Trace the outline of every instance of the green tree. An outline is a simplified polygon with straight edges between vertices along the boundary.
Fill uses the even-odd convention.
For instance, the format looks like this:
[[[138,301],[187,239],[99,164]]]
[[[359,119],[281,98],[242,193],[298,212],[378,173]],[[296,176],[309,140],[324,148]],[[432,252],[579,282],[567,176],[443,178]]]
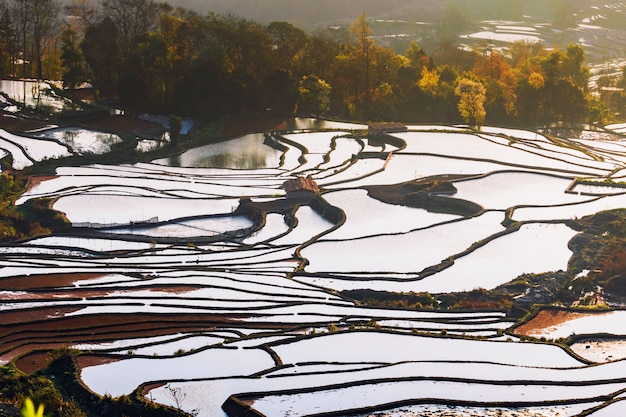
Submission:
[[[406,51],[405,55],[409,60],[412,67],[419,68],[428,67],[432,66],[432,62],[424,50],[419,46],[417,42],[412,41]]]
[[[125,70],[131,70],[134,65],[132,60],[135,55],[135,50],[142,38],[147,34],[156,28],[158,15],[158,4],[151,0],[102,0],[102,7],[105,18],[109,18],[116,27],[115,36],[115,41],[119,51],[118,56],[121,66]]]
[[[394,91],[393,86],[386,82],[382,82],[377,85],[373,92],[372,97],[369,119],[374,120],[391,120],[395,117],[398,104],[398,96]]]
[[[613,118],[611,111],[603,101],[599,98],[591,98],[589,108],[589,118],[588,122],[592,124],[597,124],[601,126],[604,126],[611,122]]]
[[[446,123],[457,122],[460,120],[457,106],[458,100],[455,94],[455,87],[457,83],[458,75],[456,71],[449,65],[445,65],[431,70],[425,67],[422,70],[421,76],[414,87],[410,90],[407,96],[407,102],[403,103],[398,106],[399,110],[405,109],[409,112],[405,115],[406,120],[423,123],[432,122],[437,122]]]
[[[287,115],[291,115],[294,113],[298,99],[298,89],[297,82],[290,72],[284,69],[275,69],[263,82],[264,94],[262,103],[265,108],[277,113]]]
[[[585,95],[589,76],[589,69],[583,65],[585,58],[583,49],[576,45],[570,45],[564,53],[558,49],[539,59],[545,82],[542,92],[544,103],[544,111],[549,120],[566,120],[571,121],[586,120],[588,111]]]
[[[262,94],[262,82],[274,69],[271,59],[272,44],[266,28],[258,23],[250,20],[230,15],[224,16],[209,13],[208,18],[208,24],[210,33],[224,51],[223,55],[229,76],[224,84],[225,92],[224,109],[231,113],[245,114],[249,107],[257,108],[260,103]]]
[[[70,26],[67,24],[61,35],[62,44],[61,51],[61,63],[64,70],[62,77],[64,88],[72,89],[82,82],[86,79],[85,61],[81,50],[77,41],[77,32]]]
[[[317,30],[313,35],[309,36],[304,48],[301,52],[297,62],[299,69],[297,73],[303,76],[309,74],[315,74],[322,79],[330,80],[333,75],[333,70],[336,58],[341,52],[343,45],[340,40],[333,38],[328,31]]]
[[[276,21],[270,23],[266,28],[272,44],[272,58],[276,67],[290,71],[294,70],[299,59],[300,59],[307,42],[307,36],[304,31],[287,22],[280,22]]]
[[[212,120],[218,117],[225,108],[224,103],[228,103],[230,91],[227,90],[229,75],[226,65],[226,60],[223,49],[215,42],[206,41],[202,49],[192,61],[188,75],[185,79],[179,80],[180,86],[176,92],[175,108],[179,108],[188,114],[203,120]]]
[[[588,104],[585,95],[581,89],[570,80],[565,78],[560,80],[555,84],[550,86],[551,90],[548,94],[551,99],[550,103],[553,120],[578,121],[586,121],[588,116]]]
[[[11,204],[13,199],[20,190],[21,186],[8,171],[2,171],[0,174],[0,208],[5,208]]]
[[[92,75],[91,82],[105,97],[117,96],[119,76],[121,71],[120,64],[120,53],[117,41],[117,28],[114,22],[109,18],[104,18],[102,21],[87,28],[81,47],[85,60]]]
[[[168,76],[167,47],[163,38],[155,31],[144,36],[137,44],[134,50],[132,60],[134,64],[132,68],[127,68],[120,78],[120,87],[119,96],[123,103],[137,110],[146,111],[153,111],[166,110],[167,104],[167,94],[166,81]]]
[[[472,126],[480,126],[483,122],[486,116],[486,112],[484,106],[486,99],[486,89],[480,82],[467,78],[462,78],[459,81],[455,89],[455,93],[459,98],[458,109],[465,122]]]
[[[532,65],[534,60],[538,57],[545,55],[545,50],[544,46],[541,42],[519,41],[515,41],[509,48],[509,52],[512,67],[517,68],[518,70],[527,72],[530,65]]]
[[[584,63],[586,59],[584,50],[582,46],[577,44],[571,44],[567,46],[563,63],[563,76],[567,78],[575,85],[584,92],[586,92],[588,88],[590,73],[589,67],[585,66]]]
[[[299,110],[306,113],[310,113],[314,115],[322,115],[327,113],[330,109],[330,101],[331,87],[328,83],[314,75],[308,75],[310,76],[305,76],[300,80],[298,90],[300,97],[300,105]]]

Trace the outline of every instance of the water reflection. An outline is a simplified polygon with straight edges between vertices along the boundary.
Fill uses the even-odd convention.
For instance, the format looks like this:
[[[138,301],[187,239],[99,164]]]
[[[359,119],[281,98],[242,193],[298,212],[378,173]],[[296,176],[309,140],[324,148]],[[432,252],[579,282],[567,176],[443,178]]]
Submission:
[[[338,129],[367,129],[367,125],[354,124],[350,123],[327,120],[315,118],[293,118],[285,121],[285,130],[315,130]]]
[[[309,132],[276,139],[288,150],[282,152],[266,145],[262,134],[249,135],[223,143],[209,145],[149,164],[61,167],[28,190],[17,203],[36,197],[56,198],[55,206],[71,221],[95,229],[85,235],[52,236],[0,249],[0,276],[7,299],[0,311],[8,323],[22,310],[28,323],[38,311],[37,335],[20,322],[9,330],[24,340],[38,339],[90,349],[105,339],[117,345],[112,351],[121,360],[83,368],[81,377],[91,390],[103,395],[127,394],[156,380],[177,385],[200,416],[223,416],[222,404],[235,393],[289,390],[296,395],[283,397],[300,407],[301,414],[319,413],[316,405],[299,400],[303,390],[312,393],[327,385],[352,384],[336,390],[342,399],[367,398],[384,405],[391,401],[379,395],[383,377],[397,388],[405,381],[421,383],[424,375],[462,379],[472,405],[509,401],[512,388],[521,399],[530,383],[540,390],[527,404],[563,404],[546,397],[543,383],[549,378],[553,387],[572,387],[571,381],[580,381],[571,394],[560,396],[573,404],[582,395],[610,396],[623,391],[623,360],[602,368],[583,364],[559,347],[532,343],[469,341],[442,335],[503,339],[502,331],[512,324],[503,312],[460,312],[366,308],[338,296],[336,290],[358,289],[440,293],[495,287],[523,273],[564,269],[570,254],[566,242],[577,232],[566,227],[565,219],[609,205],[625,207],[626,196],[588,197],[563,193],[582,168],[588,178],[599,179],[625,168],[624,153],[602,141],[587,144],[584,153],[564,139],[552,143],[524,132],[511,145],[501,129],[494,133],[448,133],[448,127],[404,134],[409,148],[362,146],[361,141],[345,138],[332,142],[342,129],[300,118],[292,127],[319,126],[325,133]],[[434,180],[456,182],[457,195],[493,210],[467,219],[381,202],[368,196],[364,185],[396,184],[430,176]],[[284,180],[309,174],[320,186],[322,198],[345,213],[346,221],[330,234],[323,234],[334,226],[308,205],[303,195],[285,196]],[[211,235],[250,227],[252,219],[237,217],[241,196],[269,213],[256,236],[216,239]],[[25,157],[42,148],[40,141],[3,134],[9,150]],[[518,206],[513,218],[532,221],[504,235],[505,209]],[[111,317],[121,315],[140,331],[112,335]],[[399,401],[420,401],[433,396],[412,388],[399,394]],[[164,385],[151,391],[149,399],[169,404]],[[474,395],[487,385],[497,388],[490,403]],[[2,345],[7,355],[21,354],[22,345]],[[112,240],[94,239],[105,232],[141,233],[134,236],[105,235]],[[342,405],[322,401],[331,413],[342,414]],[[366,385],[372,389],[357,398],[351,388]],[[135,348],[151,336],[164,337],[150,346]],[[137,223],[155,218],[161,222],[137,230]],[[442,388],[450,380],[435,380],[423,384]],[[455,180],[455,174],[476,174],[472,180]],[[188,328],[193,339],[180,340],[178,334]],[[415,357],[415,352],[433,353],[437,358]],[[78,136],[68,132],[66,140],[78,144]],[[42,291],[54,291],[55,297],[42,299]],[[46,316],[58,306],[58,317]],[[287,415],[282,409],[266,415]],[[474,383],[466,375],[481,375]],[[559,224],[546,224],[547,215]],[[175,319],[172,328],[161,324]],[[408,185],[405,196],[416,191]],[[85,330],[87,320],[96,324]],[[556,368],[576,365],[574,370]]]
[[[277,167],[280,165],[280,159],[282,155],[282,151],[277,150],[263,144],[264,140],[264,135],[259,133],[244,136],[240,138],[224,142],[212,144],[189,150],[179,155],[174,156],[155,161],[154,162],[158,164],[174,167],[216,168],[239,169],[255,169]]]
[[[0,80],[0,90],[4,93],[11,99],[26,106],[34,108],[44,108],[48,110],[54,110],[59,111],[66,107],[71,107],[70,101],[53,93],[51,87],[46,82],[33,80]]]
[[[121,136],[111,133],[86,129],[75,127],[65,127],[43,130],[36,135],[45,138],[56,139],[69,146],[79,154],[103,154],[111,151],[113,145],[122,142]]]

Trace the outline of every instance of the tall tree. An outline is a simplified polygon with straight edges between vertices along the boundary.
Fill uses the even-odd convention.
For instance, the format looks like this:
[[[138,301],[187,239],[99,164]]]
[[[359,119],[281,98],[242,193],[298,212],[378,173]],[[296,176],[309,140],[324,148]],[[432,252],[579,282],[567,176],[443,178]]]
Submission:
[[[284,69],[277,69],[263,80],[262,103],[264,107],[280,114],[291,115],[294,113],[298,99],[298,90],[297,81],[290,72]]]
[[[353,70],[362,76],[357,92],[357,100],[361,99],[364,103],[365,108],[369,107],[372,88],[370,81],[370,72],[372,64],[372,53],[374,42],[371,38],[372,33],[364,12],[351,24],[350,31],[353,41],[353,55],[357,65]]]
[[[78,33],[70,26],[67,24],[61,35],[62,44],[61,51],[61,63],[64,70],[62,78],[63,78],[63,84],[65,88],[73,89],[79,84],[86,79],[86,75],[84,58],[78,43]]]
[[[120,88],[119,95],[121,100],[124,104],[141,111],[156,111],[160,109],[167,109],[167,80],[168,76],[167,47],[165,40],[155,31],[144,35],[137,43],[131,56],[132,68],[125,68],[120,77]]]
[[[545,55],[545,46],[540,42],[517,41],[509,46],[509,54],[511,58],[511,65],[516,68],[524,70],[529,66],[532,65],[532,61],[536,59],[537,57]]]
[[[331,87],[328,83],[314,75],[305,76],[300,80],[298,88],[300,99],[300,109],[301,111],[315,115],[322,115],[326,113],[330,110],[330,97]]]
[[[277,68],[292,71],[297,61],[301,59],[301,55],[307,43],[307,36],[304,31],[290,24],[292,23],[275,21],[270,23],[267,28],[268,33],[272,44],[272,57]]]
[[[37,69],[36,75],[38,79],[43,79],[43,67],[42,63],[44,54],[48,45],[53,39],[58,29],[58,18],[61,8],[60,4],[55,0],[32,0],[30,11],[30,17],[32,25],[32,31],[33,57],[36,61]]]
[[[417,42],[412,41],[406,51],[405,56],[409,59],[411,66],[420,70],[424,67],[432,67],[432,61],[425,51],[421,48]]]
[[[587,92],[590,74],[590,68],[584,65],[585,59],[585,53],[583,47],[577,44],[571,44],[566,47],[565,56],[563,60],[563,76],[569,79],[570,81],[584,92]]]
[[[430,71],[427,67],[423,67],[421,73],[421,77],[418,82],[418,87],[426,94],[433,97],[437,94],[439,85],[440,75],[435,69],[431,70]]]
[[[15,57],[15,32],[10,10],[6,0],[0,0],[0,76],[5,77],[15,74],[11,65]]]
[[[158,4],[151,0],[103,0],[102,5],[105,15],[110,18],[117,28],[117,35],[116,39],[119,46],[120,54],[120,58],[123,66],[127,68],[131,66],[131,58],[140,39],[146,34],[156,28],[158,16]]]
[[[29,59],[27,59],[27,55],[30,48],[28,46],[29,34],[31,33],[32,23],[29,18],[32,0],[14,0],[12,11],[16,29],[19,47],[15,49],[17,53],[13,60],[21,65],[21,77],[25,78],[29,76]]]
[[[117,96],[119,75],[121,71],[120,66],[120,54],[117,39],[117,28],[114,22],[109,18],[104,18],[102,21],[87,28],[84,39],[81,44],[81,48],[87,64],[92,76],[92,82],[102,95],[106,97]]]
[[[458,108],[461,115],[466,122],[471,126],[480,126],[484,121],[486,114],[484,106],[486,99],[486,89],[480,82],[467,78],[462,78],[459,81],[455,90],[455,94],[459,97],[459,101]]]
[[[343,44],[337,39],[331,37],[327,31],[316,31],[313,35],[309,36],[304,48],[298,61],[299,67],[298,73],[303,74],[314,74],[322,79],[330,79],[332,75],[332,70],[335,59],[340,52]]]
[[[488,50],[485,54],[477,55],[472,73],[484,80],[487,94],[487,99],[485,103],[485,107],[490,120],[492,122],[504,124],[510,122],[510,118],[514,115],[516,110],[515,101],[515,80],[511,66],[498,51]]]
[[[224,16],[209,13],[208,18],[209,31],[224,50],[224,55],[230,76],[225,88],[230,91],[228,97],[231,111],[235,111],[234,106],[238,107],[238,111],[244,115],[249,107],[259,105],[262,89],[262,83],[274,69],[271,63],[271,56],[272,44],[268,33],[265,27],[256,22],[230,15]]]

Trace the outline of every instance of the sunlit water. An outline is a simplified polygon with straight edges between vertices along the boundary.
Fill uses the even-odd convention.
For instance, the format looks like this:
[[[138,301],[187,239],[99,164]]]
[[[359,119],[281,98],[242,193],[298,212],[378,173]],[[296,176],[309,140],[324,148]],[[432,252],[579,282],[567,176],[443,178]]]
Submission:
[[[526,343],[502,333],[514,323],[501,312],[427,311],[363,307],[341,297],[338,291],[350,289],[440,293],[494,288],[524,274],[566,269],[570,254],[566,243],[577,233],[566,226],[566,220],[626,204],[625,196],[604,192],[601,197],[565,192],[576,176],[601,179],[626,167],[620,143],[594,139],[569,147],[567,138],[557,142],[535,132],[485,127],[478,133],[451,126],[417,126],[394,136],[408,145],[377,143],[354,134],[367,126],[300,118],[285,124],[285,132],[252,135],[202,147],[149,163],[58,167],[55,175],[39,179],[15,204],[39,197],[50,198],[77,228],[70,233],[44,237],[0,248],[1,315],[25,311],[44,326],[52,320],[83,319],[106,327],[112,316],[122,315],[127,323],[146,323],[154,333],[131,332],[103,337],[99,326],[70,339],[71,326],[53,337],[81,349],[107,352],[117,361],[84,368],[80,373],[86,385],[97,394],[128,395],[139,385],[156,381],[170,383],[151,390],[146,397],[176,406],[170,387],[185,393],[181,408],[207,416],[225,416],[221,406],[233,394],[257,393],[250,405],[269,416],[329,412],[394,403],[422,403],[425,398],[457,401],[462,412],[495,416],[492,403],[504,404],[501,411],[572,415],[604,403],[623,389],[624,363],[602,359],[602,366],[589,366],[557,345]],[[458,192],[444,197],[472,201],[485,209],[471,216],[378,201],[367,194],[366,186],[396,184],[430,177],[452,181]],[[3,134],[5,151],[23,168],[48,155],[65,156],[70,148],[96,152],[105,148],[60,129],[52,135],[60,142]],[[621,334],[617,321],[594,322],[590,319],[541,333],[552,337],[601,332]],[[284,182],[307,175],[322,188],[316,205],[309,205],[312,194],[289,194]],[[237,211],[242,197],[270,210],[258,219]],[[407,410],[417,413],[442,411],[440,406],[421,405]],[[11,329],[26,340],[33,337],[27,326],[15,325]],[[518,229],[506,229],[506,212],[522,223]],[[3,348],[5,362],[18,351],[9,341]],[[525,29],[510,25],[504,29],[526,35]],[[389,404],[390,415],[404,416]],[[177,326],[165,326],[170,317]],[[466,340],[447,336],[474,336]]]

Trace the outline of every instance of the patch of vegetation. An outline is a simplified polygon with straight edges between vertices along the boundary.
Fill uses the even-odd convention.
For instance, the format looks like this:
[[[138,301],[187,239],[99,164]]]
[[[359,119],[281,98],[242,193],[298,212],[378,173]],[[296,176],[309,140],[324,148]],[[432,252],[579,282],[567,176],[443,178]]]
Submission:
[[[42,199],[31,200],[18,208],[14,204],[26,187],[27,175],[23,173],[8,171],[2,171],[0,175],[0,242],[16,240],[48,234],[53,230],[59,230],[65,227],[67,223],[62,214],[49,208],[49,201]]]
[[[536,274],[523,274],[511,281],[492,290],[478,289],[467,292],[436,294],[404,292],[400,293],[368,290],[368,289],[344,291],[340,294],[363,305],[388,308],[456,310],[503,310],[508,312],[509,317],[522,317],[537,306],[550,305],[576,306],[576,308],[605,308],[612,305],[623,306],[626,302],[626,209],[618,209],[599,213],[569,222],[569,226],[581,232],[568,242],[573,253],[566,271],[555,271]]]
[[[31,398],[34,403],[42,405],[46,411],[46,415],[52,417],[82,417],[87,415],[78,405],[74,400],[63,396],[62,392],[48,376],[41,374],[30,376],[25,375],[11,365],[0,367],[0,402],[12,405],[17,408],[21,407],[25,402],[27,398]]]
[[[0,368],[0,403],[4,404],[6,410],[10,404],[13,411],[18,410],[18,414],[6,414],[19,416],[19,408],[23,406],[29,397],[34,404],[42,405],[47,417],[84,417],[98,416],[121,417],[139,417],[143,416],[160,417],[189,416],[183,411],[160,405],[146,399],[137,392],[117,398],[106,396],[101,398],[95,396],[81,385],[78,378],[78,373],[73,352],[65,349],[60,351],[55,351],[51,353],[54,358],[46,369],[27,376],[10,364]]]
[[[503,292],[489,291],[482,289],[478,289],[468,292],[438,294],[434,295],[427,292],[404,292],[400,293],[363,289],[347,290],[340,294],[363,305],[386,308],[395,308],[408,310],[415,309],[471,310],[510,310],[512,303],[511,297]]]
[[[569,262],[569,270],[580,275],[572,281],[571,285],[583,291],[593,291],[600,287],[609,296],[620,298],[626,296],[626,209],[619,209],[598,213],[573,222],[573,226],[582,231],[575,238],[570,241],[570,248],[575,252]],[[585,275],[582,271],[588,271]]]

